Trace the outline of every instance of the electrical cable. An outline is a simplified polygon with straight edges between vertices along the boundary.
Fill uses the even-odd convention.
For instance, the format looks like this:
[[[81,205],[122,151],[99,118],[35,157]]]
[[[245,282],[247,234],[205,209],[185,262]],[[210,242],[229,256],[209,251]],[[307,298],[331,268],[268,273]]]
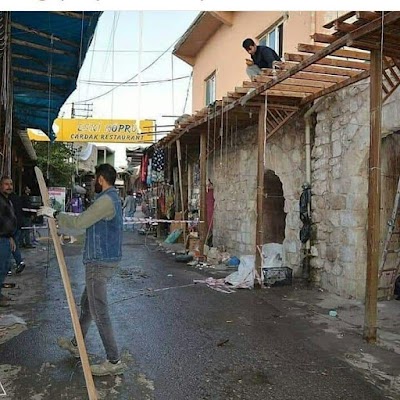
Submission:
[[[127,87],[132,86],[136,86],[140,83],[138,82],[133,82],[127,83],[119,81],[105,81],[85,80],[81,80],[80,83],[89,85],[100,86],[122,86]],[[142,81],[141,84],[144,85],[148,85],[169,82],[173,80],[175,81],[184,79],[191,78],[191,75],[184,75],[186,76],[177,77],[173,79],[169,78],[156,80]]]
[[[130,82],[138,76],[138,73],[132,77],[123,82],[104,93],[82,101],[76,102],[74,103],[79,103],[91,101],[102,97],[107,95],[117,88],[121,86],[126,83]],[[165,54],[176,44],[179,39],[176,39],[165,51],[142,70],[139,72],[144,72],[150,68]],[[65,103],[68,104],[72,104],[70,103]]]

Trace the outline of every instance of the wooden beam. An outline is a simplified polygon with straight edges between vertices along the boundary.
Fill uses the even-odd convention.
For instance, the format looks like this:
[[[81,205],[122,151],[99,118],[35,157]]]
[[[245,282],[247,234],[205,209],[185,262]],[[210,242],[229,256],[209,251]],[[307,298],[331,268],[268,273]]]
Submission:
[[[61,11],[50,11],[51,13],[69,17],[78,19],[82,20],[83,19],[89,21],[90,21],[92,17],[90,15],[86,15],[85,12],[79,12]]]
[[[52,53],[61,54],[69,56],[75,56],[75,54],[74,53],[48,46],[46,46],[30,42],[24,40],[20,40],[12,37],[11,42],[13,44],[18,45],[26,47],[29,47],[44,51],[48,53]]]
[[[314,64],[306,67],[301,70],[301,72],[311,72],[328,75],[337,75],[343,77],[349,77],[357,75],[359,72],[352,69],[347,68],[347,69],[335,67],[319,65]],[[287,61],[284,66],[288,68],[288,72],[293,68],[299,65],[298,63]],[[297,73],[291,76],[296,75]]]
[[[289,78],[284,81],[284,84],[299,86],[311,87],[318,88],[323,88],[327,87],[331,84],[327,82],[322,82],[317,80],[307,79],[296,78],[296,76],[292,77],[294,78]],[[272,78],[266,77],[264,77],[260,75],[256,77],[256,81],[254,82],[264,83],[262,82],[267,82]]]
[[[369,161],[368,211],[367,253],[366,293],[365,302],[364,339],[368,342],[375,343],[377,338],[377,305],[378,283],[378,273],[380,242],[380,207],[381,185],[381,163],[380,159],[381,143],[382,101],[382,57],[380,51],[375,50],[371,52],[370,104],[370,138]]]
[[[345,33],[353,32],[357,27],[356,25],[343,22],[336,21],[334,25],[335,25],[335,29],[340,32]]]
[[[25,88],[39,90],[43,91],[47,93],[49,89],[49,85],[33,81],[22,79],[15,77],[13,79],[14,86],[17,87],[22,86],[20,87]],[[51,85],[51,91],[55,93],[57,93],[61,95],[65,95],[65,91],[58,88],[59,87],[53,84],[54,85]]]
[[[252,92],[245,95],[235,101],[225,106],[224,112],[231,110],[239,105],[243,105],[248,101],[256,97],[261,93],[279,83],[301,71],[305,70],[309,67],[317,67],[315,66],[311,65],[344,46],[352,47],[351,42],[356,40],[364,36],[368,33],[372,33],[381,29],[382,25],[386,26],[386,25],[400,20],[400,12],[393,11],[388,13],[383,17],[366,24],[352,32],[339,38],[321,51],[309,57],[289,70],[281,73],[277,75],[275,80],[263,84]],[[177,136],[181,136],[191,129],[192,129],[206,122],[208,117],[204,117],[204,118],[190,125],[177,135],[173,140],[177,139]],[[220,109],[210,114],[209,118],[213,119],[222,113]],[[346,75],[351,72],[346,71]],[[356,74],[356,71],[350,71]]]
[[[329,43],[329,44],[333,43],[338,38],[334,36],[335,35],[320,33],[314,33],[314,34],[310,36],[315,42],[324,43]]]
[[[322,26],[327,29],[332,29],[330,28],[334,27],[335,23],[339,21],[340,22],[344,21],[350,18],[356,14],[356,12],[354,11],[350,11],[331,21]]]
[[[221,22],[226,25],[230,27],[233,25],[233,12],[231,11],[209,11],[209,13]]]
[[[323,90],[303,99],[301,103],[303,105],[308,103],[318,98],[326,95],[331,93],[348,86],[361,80],[366,78],[370,75],[370,71],[366,71],[359,73],[359,75],[347,79],[340,83],[330,86],[330,87]]]
[[[296,115],[299,113],[299,110],[295,111],[293,111],[287,114],[279,126],[267,133],[266,141],[267,141],[283,126],[289,121]]]
[[[381,14],[375,12],[363,11],[357,11],[356,14],[357,18],[360,19],[368,21],[372,21],[376,19],[381,17]]]
[[[295,92],[308,93],[313,93],[318,92],[321,88],[309,86],[303,86],[286,84],[285,80],[284,83],[279,84],[274,87],[274,90],[278,90]],[[243,87],[248,88],[253,88],[257,87],[261,84],[260,83],[244,81],[243,83]]]
[[[367,61],[371,60],[370,59],[370,57],[369,52],[365,52],[354,50],[338,50],[334,52],[333,51],[332,56],[340,57],[357,59]],[[326,47],[316,45],[304,44],[300,43],[297,48],[299,52],[313,53],[313,54],[324,49]]]
[[[280,90],[280,91],[272,89],[268,89],[268,95],[271,96],[293,97],[299,97],[301,98],[307,95],[307,92],[300,92],[286,91]],[[249,90],[248,88],[239,87],[235,87],[235,92],[239,94],[246,94],[250,91]],[[255,88],[256,91],[259,88]]]
[[[37,75],[49,77],[54,77],[62,79],[69,80],[74,79],[74,76],[73,76],[62,74],[52,72],[50,73],[33,69],[25,68],[14,66],[12,67],[13,71],[23,72],[24,73]]]
[[[292,76],[292,78],[296,79],[309,80],[321,82],[325,82],[329,84],[332,83],[337,83],[347,79],[347,76],[341,76],[325,74],[312,72],[305,71],[301,71]]]
[[[39,31],[39,30],[31,28],[15,22],[12,22],[11,25],[15,29],[31,33],[36,35],[50,40],[50,41],[53,40],[62,44],[70,46],[75,48],[79,48],[80,46],[79,44],[65,39],[62,39],[54,35]]]
[[[264,192],[264,162],[265,152],[266,130],[266,108],[264,104],[260,108],[258,116],[258,143],[257,150],[258,148],[257,176],[257,195],[256,202],[257,206],[256,223],[256,236],[255,259],[256,278],[258,275],[261,279],[262,269],[262,258],[260,253],[264,240],[263,208]]]
[[[321,65],[326,65],[335,67],[346,68],[366,70],[369,69],[369,63],[365,62],[351,61],[346,60],[329,58],[325,57],[325,58],[315,61],[316,64]],[[299,62],[301,63],[311,57],[306,55],[289,53],[285,53],[285,60]]]
[[[206,160],[207,148],[207,131],[201,131],[200,140],[200,221],[204,221],[204,223],[200,223],[200,256],[204,258],[204,245],[206,244],[207,226],[206,209],[207,211],[206,202],[206,166],[207,158]]]

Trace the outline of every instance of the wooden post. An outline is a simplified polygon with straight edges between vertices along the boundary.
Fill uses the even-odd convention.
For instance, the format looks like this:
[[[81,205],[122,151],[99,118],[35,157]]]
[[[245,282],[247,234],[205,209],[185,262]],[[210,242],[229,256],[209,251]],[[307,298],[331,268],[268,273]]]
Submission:
[[[382,56],[380,50],[372,50],[371,55],[370,84],[370,140],[369,163],[368,211],[367,253],[366,293],[365,302],[364,339],[368,342],[376,342],[377,336],[377,305],[378,283],[378,273],[380,246],[380,206],[381,184],[380,154],[381,144],[382,93]]]
[[[264,155],[265,151],[266,129],[265,113],[266,107],[264,103],[260,108],[259,112],[258,127],[258,150],[257,183],[257,209],[256,232],[255,264],[256,272],[256,276],[261,277],[262,271],[262,261],[260,251],[264,238],[263,213],[264,185]],[[258,287],[257,282],[255,282],[255,286]]]
[[[204,221],[202,224],[201,222],[199,227],[200,235],[200,256],[203,257],[204,255],[204,246],[206,242],[207,231],[206,204],[206,162],[207,140],[207,132],[201,132],[200,141],[200,221]]]
[[[180,139],[176,140],[177,154],[178,168],[179,184],[180,196],[181,206],[182,216],[182,220],[186,220],[185,215],[184,198],[182,176],[182,172],[181,161],[182,157],[181,156],[181,152]],[[183,233],[184,243],[186,243],[186,223],[184,223],[183,226]]]
[[[77,342],[80,357],[84,374],[89,400],[97,400],[97,393],[95,388],[93,379],[85,346],[78,315],[71,287],[70,281],[64,256],[60,241],[57,234],[57,229],[55,220],[49,217],[48,222],[58,262],[70,312],[74,331]],[[49,195],[42,172],[38,167],[34,168],[41,194],[43,203],[46,206],[50,206]]]

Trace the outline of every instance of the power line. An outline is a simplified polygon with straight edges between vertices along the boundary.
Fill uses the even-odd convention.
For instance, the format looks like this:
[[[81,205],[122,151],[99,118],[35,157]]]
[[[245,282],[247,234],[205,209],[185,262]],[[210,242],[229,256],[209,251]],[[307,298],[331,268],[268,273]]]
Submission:
[[[129,83],[114,81],[108,81],[86,80],[80,80],[79,83],[83,83],[88,85],[101,86],[136,86],[140,83],[139,82],[129,82]],[[143,85],[147,85],[157,83],[161,83],[175,81],[184,79],[191,78],[191,75],[187,75],[183,76],[174,78],[169,78],[157,80],[143,81],[141,83]]]
[[[117,88],[131,81],[136,78],[139,74],[139,72],[132,77],[120,84],[119,84],[106,92],[97,96],[84,100],[76,102],[74,103],[79,103],[92,101],[107,95],[113,91]],[[140,73],[144,72],[154,65],[161,57],[165,54],[176,44],[179,39],[178,37],[160,56],[159,56],[152,62],[140,72]]]

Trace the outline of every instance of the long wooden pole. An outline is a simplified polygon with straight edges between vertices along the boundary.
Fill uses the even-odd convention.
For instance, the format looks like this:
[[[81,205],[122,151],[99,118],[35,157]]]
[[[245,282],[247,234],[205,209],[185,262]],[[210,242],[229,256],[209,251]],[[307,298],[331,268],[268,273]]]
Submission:
[[[377,336],[377,305],[378,283],[378,273],[380,245],[380,206],[381,184],[380,154],[381,144],[382,95],[382,53],[378,50],[372,50],[371,55],[370,92],[370,141],[369,164],[368,212],[367,254],[366,290],[365,303],[364,339],[370,342],[376,342]]]
[[[265,115],[266,105],[262,104],[259,110],[258,127],[258,150],[257,181],[257,209],[256,232],[256,247],[255,262],[256,276],[261,277],[262,271],[262,258],[259,250],[263,243],[264,237],[263,214],[264,185],[264,155],[265,151],[266,129],[266,117]]]
[[[204,246],[206,241],[207,231],[207,226],[206,209],[207,211],[206,202],[206,162],[207,140],[207,131],[202,131],[200,138],[200,220],[205,222],[200,223],[200,256],[203,257],[204,255]]]
[[[181,154],[181,150],[180,139],[178,139],[176,143],[177,151],[178,168],[180,196],[181,202],[182,220],[185,220],[185,213],[184,200],[183,185],[182,178],[183,180],[182,174],[182,170],[181,161],[182,157]],[[186,243],[186,224],[183,224],[183,233],[184,243]]]
[[[54,219],[50,218],[49,217],[48,222],[61,274],[73,325],[75,335],[82,364],[89,400],[97,400],[97,395],[91,371],[82,333],[75,302],[72,291],[69,277],[61,244],[58,238],[56,224]],[[50,206],[48,191],[45,182],[42,172],[38,167],[34,168],[41,194],[43,203],[46,206]]]

